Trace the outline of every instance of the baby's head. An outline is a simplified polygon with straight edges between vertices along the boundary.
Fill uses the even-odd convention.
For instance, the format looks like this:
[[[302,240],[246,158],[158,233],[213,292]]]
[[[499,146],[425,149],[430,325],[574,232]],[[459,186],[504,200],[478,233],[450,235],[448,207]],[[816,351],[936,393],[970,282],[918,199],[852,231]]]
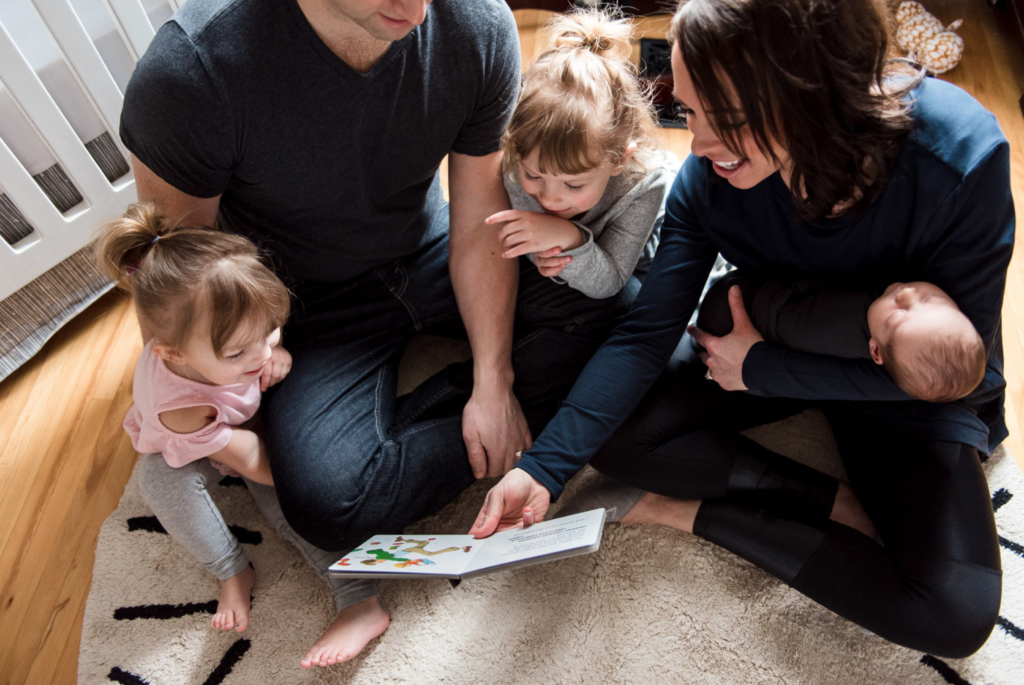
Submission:
[[[974,327],[949,296],[937,286],[925,282],[893,283],[868,309],[868,323],[871,334],[870,351],[875,362],[883,365],[900,388],[918,399],[935,402],[949,402],[966,396],[978,386],[984,377],[986,358],[983,342]]]
[[[260,261],[257,249],[248,239],[207,227],[190,227],[167,223],[152,204],[142,203],[130,206],[125,215],[103,226],[97,235],[96,250],[100,266],[112,280],[131,293],[141,326],[152,333],[154,353],[173,363],[187,365],[207,381],[218,386],[257,381],[290,310],[289,292],[279,278]]]
[[[630,60],[632,28],[629,22],[595,10],[581,10],[556,18],[545,27],[552,45],[524,74],[520,98],[504,137],[504,170],[549,213],[568,218],[584,212],[598,203],[611,177],[624,173],[643,173],[649,162],[650,152],[658,147],[656,127],[649,91],[642,87]]]

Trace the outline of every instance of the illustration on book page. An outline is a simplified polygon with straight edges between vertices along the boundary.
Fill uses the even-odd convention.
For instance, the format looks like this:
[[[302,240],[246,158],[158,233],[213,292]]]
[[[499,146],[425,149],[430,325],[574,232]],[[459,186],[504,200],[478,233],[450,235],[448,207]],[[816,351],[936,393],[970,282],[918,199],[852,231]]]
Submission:
[[[337,566],[348,566],[370,570],[406,570],[414,572],[419,569],[439,574],[459,574],[476,551],[476,541],[468,535],[439,535],[430,537],[422,536],[382,535],[375,536],[337,562]]]

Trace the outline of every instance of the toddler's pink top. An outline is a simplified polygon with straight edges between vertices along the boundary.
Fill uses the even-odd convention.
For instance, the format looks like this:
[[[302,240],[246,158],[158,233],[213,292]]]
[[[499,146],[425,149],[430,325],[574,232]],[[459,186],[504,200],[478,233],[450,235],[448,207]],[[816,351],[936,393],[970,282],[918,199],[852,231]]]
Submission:
[[[238,426],[251,419],[259,407],[261,394],[258,381],[222,386],[208,385],[178,376],[169,370],[148,344],[144,348],[137,363],[133,384],[133,404],[122,425],[131,438],[134,448],[141,453],[161,452],[170,466],[177,468],[198,459],[210,456],[227,446],[232,434],[232,426]],[[164,426],[158,417],[162,412],[193,406],[213,406],[217,413],[213,422],[200,430],[189,434],[175,433]]]

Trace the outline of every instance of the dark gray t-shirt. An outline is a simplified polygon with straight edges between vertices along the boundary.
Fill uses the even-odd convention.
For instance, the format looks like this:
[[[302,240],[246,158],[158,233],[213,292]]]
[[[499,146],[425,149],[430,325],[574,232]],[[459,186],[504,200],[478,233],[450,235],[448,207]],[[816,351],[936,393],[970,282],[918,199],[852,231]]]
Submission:
[[[125,146],[160,177],[189,196],[212,197],[221,194],[221,217],[228,227],[259,242],[293,278],[338,282],[347,280],[385,262],[413,253],[447,224],[433,221],[441,207],[434,175],[448,152],[479,156],[495,152],[517,97],[521,67],[516,25],[507,4],[500,0],[436,0],[429,6],[424,23],[392,46],[366,75],[354,71],[320,40],[294,0],[191,0],[158,33],[138,65],[126,91],[120,131]]]

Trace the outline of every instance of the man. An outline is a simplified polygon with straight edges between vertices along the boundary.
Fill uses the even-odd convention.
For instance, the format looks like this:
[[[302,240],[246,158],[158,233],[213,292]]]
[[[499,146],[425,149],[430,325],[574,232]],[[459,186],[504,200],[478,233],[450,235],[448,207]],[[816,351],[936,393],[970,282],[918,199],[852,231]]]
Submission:
[[[635,280],[617,299],[594,301],[540,276],[532,264],[502,259],[497,230],[483,219],[509,206],[501,180],[500,141],[518,93],[520,66],[518,39],[512,14],[501,0],[257,0],[191,0],[159,33],[139,64],[126,93],[120,134],[132,157],[140,199],[154,199],[168,216],[194,224],[213,224],[249,236],[268,251],[298,300],[284,338],[294,358],[291,374],[264,401],[266,440],[280,506],[294,530],[322,550],[345,550],[380,531],[394,531],[443,507],[477,478],[506,474],[546,421],[636,290]],[[340,615],[302,661],[302,666],[327,665],[352,657],[387,627],[388,619],[368,585],[359,583],[339,600]],[[473,361],[448,368],[400,400],[395,396],[398,361],[407,342],[418,330],[469,336]],[[436,170],[448,154],[450,206],[443,202]]]

